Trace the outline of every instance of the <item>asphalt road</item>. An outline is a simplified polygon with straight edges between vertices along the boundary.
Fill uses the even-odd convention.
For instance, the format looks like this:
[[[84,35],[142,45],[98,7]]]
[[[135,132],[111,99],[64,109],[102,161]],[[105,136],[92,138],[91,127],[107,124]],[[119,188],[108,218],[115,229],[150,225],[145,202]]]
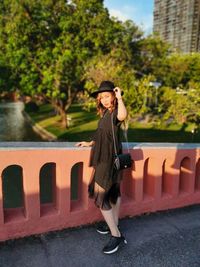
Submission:
[[[109,236],[101,235],[95,231],[95,225],[91,225],[73,229],[67,229],[60,231],[3,242],[0,243],[0,267],[57,267],[91,267],[118,267],[122,266],[147,267],[200,267],[200,205],[197,205],[189,207],[170,211],[158,212],[120,220],[120,227],[129,244],[121,246],[117,253],[110,255],[104,255],[101,250],[108,240]]]

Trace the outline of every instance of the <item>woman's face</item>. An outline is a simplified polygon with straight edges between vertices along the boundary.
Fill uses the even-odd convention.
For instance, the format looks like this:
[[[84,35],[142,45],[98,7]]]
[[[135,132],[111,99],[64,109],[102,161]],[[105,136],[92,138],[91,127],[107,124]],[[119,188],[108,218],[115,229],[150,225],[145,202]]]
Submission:
[[[114,98],[113,93],[109,92],[101,92],[103,93],[99,93],[98,97],[99,97],[101,103],[104,107],[108,109],[111,108]]]

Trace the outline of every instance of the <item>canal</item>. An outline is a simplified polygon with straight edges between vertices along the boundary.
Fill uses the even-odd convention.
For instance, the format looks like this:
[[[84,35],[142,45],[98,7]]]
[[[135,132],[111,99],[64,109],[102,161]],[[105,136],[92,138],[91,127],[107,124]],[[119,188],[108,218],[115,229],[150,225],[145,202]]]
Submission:
[[[43,141],[41,137],[36,133],[33,130],[31,126],[26,120],[23,115],[22,112],[24,108],[24,103],[22,102],[3,102],[5,103],[0,103],[0,141]]]

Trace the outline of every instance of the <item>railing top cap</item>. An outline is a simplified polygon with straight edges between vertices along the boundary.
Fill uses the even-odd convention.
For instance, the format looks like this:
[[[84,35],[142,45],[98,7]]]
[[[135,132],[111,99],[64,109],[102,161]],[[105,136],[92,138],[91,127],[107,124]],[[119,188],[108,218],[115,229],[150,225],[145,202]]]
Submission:
[[[76,142],[0,142],[0,150],[25,150],[23,149],[30,150],[40,149],[44,150],[48,149],[67,150],[67,149],[71,150],[72,148],[76,150],[84,149],[91,149],[84,147],[86,148],[75,147]],[[150,142],[152,143],[128,143],[129,150],[130,149],[150,149],[148,148],[155,149],[171,148],[174,149],[174,148],[181,149],[189,149],[200,148],[200,143],[156,143]],[[126,144],[124,142],[122,147],[127,148]]]

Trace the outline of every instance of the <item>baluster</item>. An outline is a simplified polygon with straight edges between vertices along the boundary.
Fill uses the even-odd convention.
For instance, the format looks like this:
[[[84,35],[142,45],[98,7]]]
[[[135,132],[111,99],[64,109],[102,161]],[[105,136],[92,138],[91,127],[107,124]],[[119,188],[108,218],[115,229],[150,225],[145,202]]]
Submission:
[[[24,194],[25,214],[26,218],[30,220],[38,220],[40,216],[40,202],[39,191],[40,193],[39,184],[39,176],[40,166],[34,166],[34,169],[30,164],[30,162],[26,162],[22,167],[23,167],[23,178]]]

